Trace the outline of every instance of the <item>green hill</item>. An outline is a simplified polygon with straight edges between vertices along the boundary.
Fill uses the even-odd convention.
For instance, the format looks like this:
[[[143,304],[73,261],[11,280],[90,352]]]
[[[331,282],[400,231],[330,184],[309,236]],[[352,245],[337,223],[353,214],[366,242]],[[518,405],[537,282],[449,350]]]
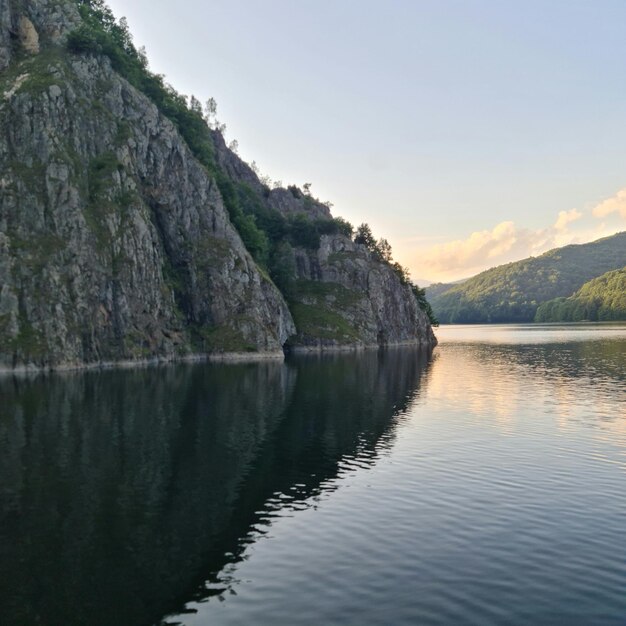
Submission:
[[[540,322],[581,321],[587,320],[594,321],[626,320],[626,267],[621,269],[609,272],[584,284],[576,293],[567,298],[556,298],[540,305],[537,311],[535,321]]]
[[[554,299],[569,297],[587,282],[610,271],[622,268],[626,263],[626,231],[588,244],[567,246],[549,251],[542,255],[490,269],[458,285],[453,285],[443,290],[437,285],[427,289],[426,294],[440,323],[484,323],[533,322],[539,305]]]

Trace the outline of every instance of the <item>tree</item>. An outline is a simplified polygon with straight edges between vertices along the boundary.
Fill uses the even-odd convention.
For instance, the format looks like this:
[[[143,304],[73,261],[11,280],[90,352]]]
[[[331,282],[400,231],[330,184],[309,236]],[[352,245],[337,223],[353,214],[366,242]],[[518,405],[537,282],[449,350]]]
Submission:
[[[189,107],[192,112],[202,115],[203,110],[201,102],[193,95],[192,95],[189,100]]]
[[[352,237],[354,233],[354,228],[351,223],[344,219],[340,217],[334,217],[333,220],[339,233],[347,237]]]
[[[392,247],[386,239],[380,238],[376,244],[376,252],[380,258],[382,260],[389,263],[392,259]]]
[[[354,240],[355,243],[366,246],[368,250],[373,251],[376,249],[376,241],[368,224],[364,223],[357,228]]]
[[[429,302],[427,301],[425,289],[421,289],[417,284],[411,283],[411,289],[414,295],[421,310],[425,312],[431,324],[436,327],[439,326],[439,322],[435,315],[433,310]]]
[[[216,129],[219,123],[217,119],[217,103],[214,97],[210,97],[205,103],[204,112],[205,121],[210,128]]]

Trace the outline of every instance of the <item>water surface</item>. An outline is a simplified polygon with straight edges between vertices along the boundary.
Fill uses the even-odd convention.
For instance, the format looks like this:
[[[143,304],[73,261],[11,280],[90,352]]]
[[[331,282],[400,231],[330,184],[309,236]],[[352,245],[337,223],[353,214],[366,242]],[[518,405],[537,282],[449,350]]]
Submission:
[[[135,371],[91,373],[32,379],[0,379],[0,624],[188,624],[626,624],[626,325],[446,327],[439,329],[441,344],[433,354],[411,350],[293,359],[281,364],[179,366]]]

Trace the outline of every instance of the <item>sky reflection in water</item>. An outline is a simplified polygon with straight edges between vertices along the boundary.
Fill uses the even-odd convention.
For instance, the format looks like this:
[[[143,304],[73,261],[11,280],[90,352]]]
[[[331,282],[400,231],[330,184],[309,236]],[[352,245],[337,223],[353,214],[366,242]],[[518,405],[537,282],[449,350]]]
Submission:
[[[400,349],[362,355],[293,359],[284,364],[182,366],[132,372],[104,372],[30,380],[0,380],[3,413],[0,417],[0,587],[2,624],[153,624],[165,621],[187,624],[555,624],[623,624],[626,613],[626,341],[626,325],[574,327],[446,327],[439,330],[441,344],[433,355]]]

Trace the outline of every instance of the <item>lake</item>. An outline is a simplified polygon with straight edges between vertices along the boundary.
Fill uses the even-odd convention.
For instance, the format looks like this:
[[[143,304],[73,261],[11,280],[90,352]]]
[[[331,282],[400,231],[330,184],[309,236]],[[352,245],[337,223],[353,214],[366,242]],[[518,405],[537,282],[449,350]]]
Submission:
[[[437,333],[441,342],[434,352],[398,349],[352,355],[306,356],[256,364],[201,364],[31,377],[0,377],[0,622],[3,626],[279,625],[533,624],[626,625],[626,324],[584,325],[441,327]]]

